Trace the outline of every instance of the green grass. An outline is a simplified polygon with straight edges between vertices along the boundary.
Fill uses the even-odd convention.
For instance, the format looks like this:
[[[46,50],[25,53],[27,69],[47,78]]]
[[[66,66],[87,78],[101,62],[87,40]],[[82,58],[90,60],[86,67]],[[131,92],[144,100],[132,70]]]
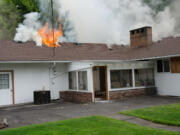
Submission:
[[[128,111],[120,112],[120,114],[124,114],[126,115],[138,117],[143,119],[158,123],[165,124],[169,125],[180,126],[180,103],[175,104],[161,106],[158,106],[141,109],[133,110]]]
[[[129,123],[126,122],[113,119],[100,116],[91,116],[93,117],[88,117],[84,118],[67,120],[63,121],[48,123],[39,125],[35,125],[31,126],[5,130],[0,131],[0,135],[180,135],[180,133],[172,132],[163,130],[144,127]]]

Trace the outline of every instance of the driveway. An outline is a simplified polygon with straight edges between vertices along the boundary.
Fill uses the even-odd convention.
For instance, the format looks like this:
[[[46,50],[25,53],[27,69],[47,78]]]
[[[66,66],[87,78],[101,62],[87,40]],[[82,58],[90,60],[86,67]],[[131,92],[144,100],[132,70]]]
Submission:
[[[0,108],[0,120],[7,118],[10,126],[10,128],[12,128],[29,125],[34,124],[38,124],[46,122],[62,120],[87,116],[96,115],[102,115],[111,116],[115,115],[119,112],[125,110],[140,108],[148,107],[150,106],[159,105],[170,104],[180,102],[180,98],[166,97],[157,97],[159,96],[152,97],[147,96],[143,97],[139,97],[127,99],[127,100],[103,102],[86,104],[80,104],[61,102],[60,101],[46,105],[28,105],[18,106],[14,107]]]

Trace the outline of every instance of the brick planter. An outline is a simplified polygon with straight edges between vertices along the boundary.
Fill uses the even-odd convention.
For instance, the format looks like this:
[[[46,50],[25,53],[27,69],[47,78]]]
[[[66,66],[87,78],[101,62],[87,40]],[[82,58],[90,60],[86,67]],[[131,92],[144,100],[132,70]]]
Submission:
[[[143,96],[148,95],[155,95],[156,93],[156,88],[145,88],[143,89],[138,89],[126,90],[120,91],[122,90],[116,91],[111,91],[109,92],[109,96],[110,100],[116,100],[121,99],[119,100],[131,97]]]
[[[92,93],[83,92],[69,91],[61,91],[60,94],[60,99],[64,100],[66,102],[72,102],[81,103],[85,103],[92,102]]]

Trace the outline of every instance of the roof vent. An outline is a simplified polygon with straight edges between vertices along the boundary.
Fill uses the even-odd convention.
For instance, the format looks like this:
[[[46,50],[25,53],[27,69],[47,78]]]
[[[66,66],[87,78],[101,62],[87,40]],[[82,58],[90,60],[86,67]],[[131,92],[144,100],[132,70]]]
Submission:
[[[80,45],[80,43],[76,42],[73,43],[76,45]]]
[[[113,44],[107,44],[107,48],[110,50],[113,50]]]

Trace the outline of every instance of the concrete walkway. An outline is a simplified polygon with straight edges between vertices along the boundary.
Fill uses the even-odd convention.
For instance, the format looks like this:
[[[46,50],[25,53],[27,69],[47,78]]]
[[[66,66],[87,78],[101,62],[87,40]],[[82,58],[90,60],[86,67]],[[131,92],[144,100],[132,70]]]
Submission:
[[[180,132],[180,126],[172,126],[160,124],[154,123],[149,121],[134,117],[130,116],[115,114],[114,114],[110,116],[106,116],[108,117],[115,118],[113,119],[121,120],[132,123],[143,126],[154,128],[163,129],[171,131]]]
[[[119,101],[113,101],[101,103],[80,104],[70,103],[56,102],[51,104],[45,105],[25,105],[12,107],[0,108],[0,121],[2,121],[2,119],[7,118],[10,126],[9,128],[13,128],[30,125],[34,124],[38,124],[46,122],[56,121],[74,118],[76,118],[95,115],[102,115],[118,119],[119,120],[123,120],[137,124],[145,126],[153,127],[154,128],[159,128],[174,131],[179,131],[180,127],[165,126],[165,125],[156,124],[143,120],[140,119],[127,116],[119,115],[118,112],[126,110],[136,109],[141,108],[148,107],[156,105],[160,105],[169,104],[180,102],[180,98],[160,97],[153,97],[145,96],[147,97],[143,97],[131,98],[127,100]]]

